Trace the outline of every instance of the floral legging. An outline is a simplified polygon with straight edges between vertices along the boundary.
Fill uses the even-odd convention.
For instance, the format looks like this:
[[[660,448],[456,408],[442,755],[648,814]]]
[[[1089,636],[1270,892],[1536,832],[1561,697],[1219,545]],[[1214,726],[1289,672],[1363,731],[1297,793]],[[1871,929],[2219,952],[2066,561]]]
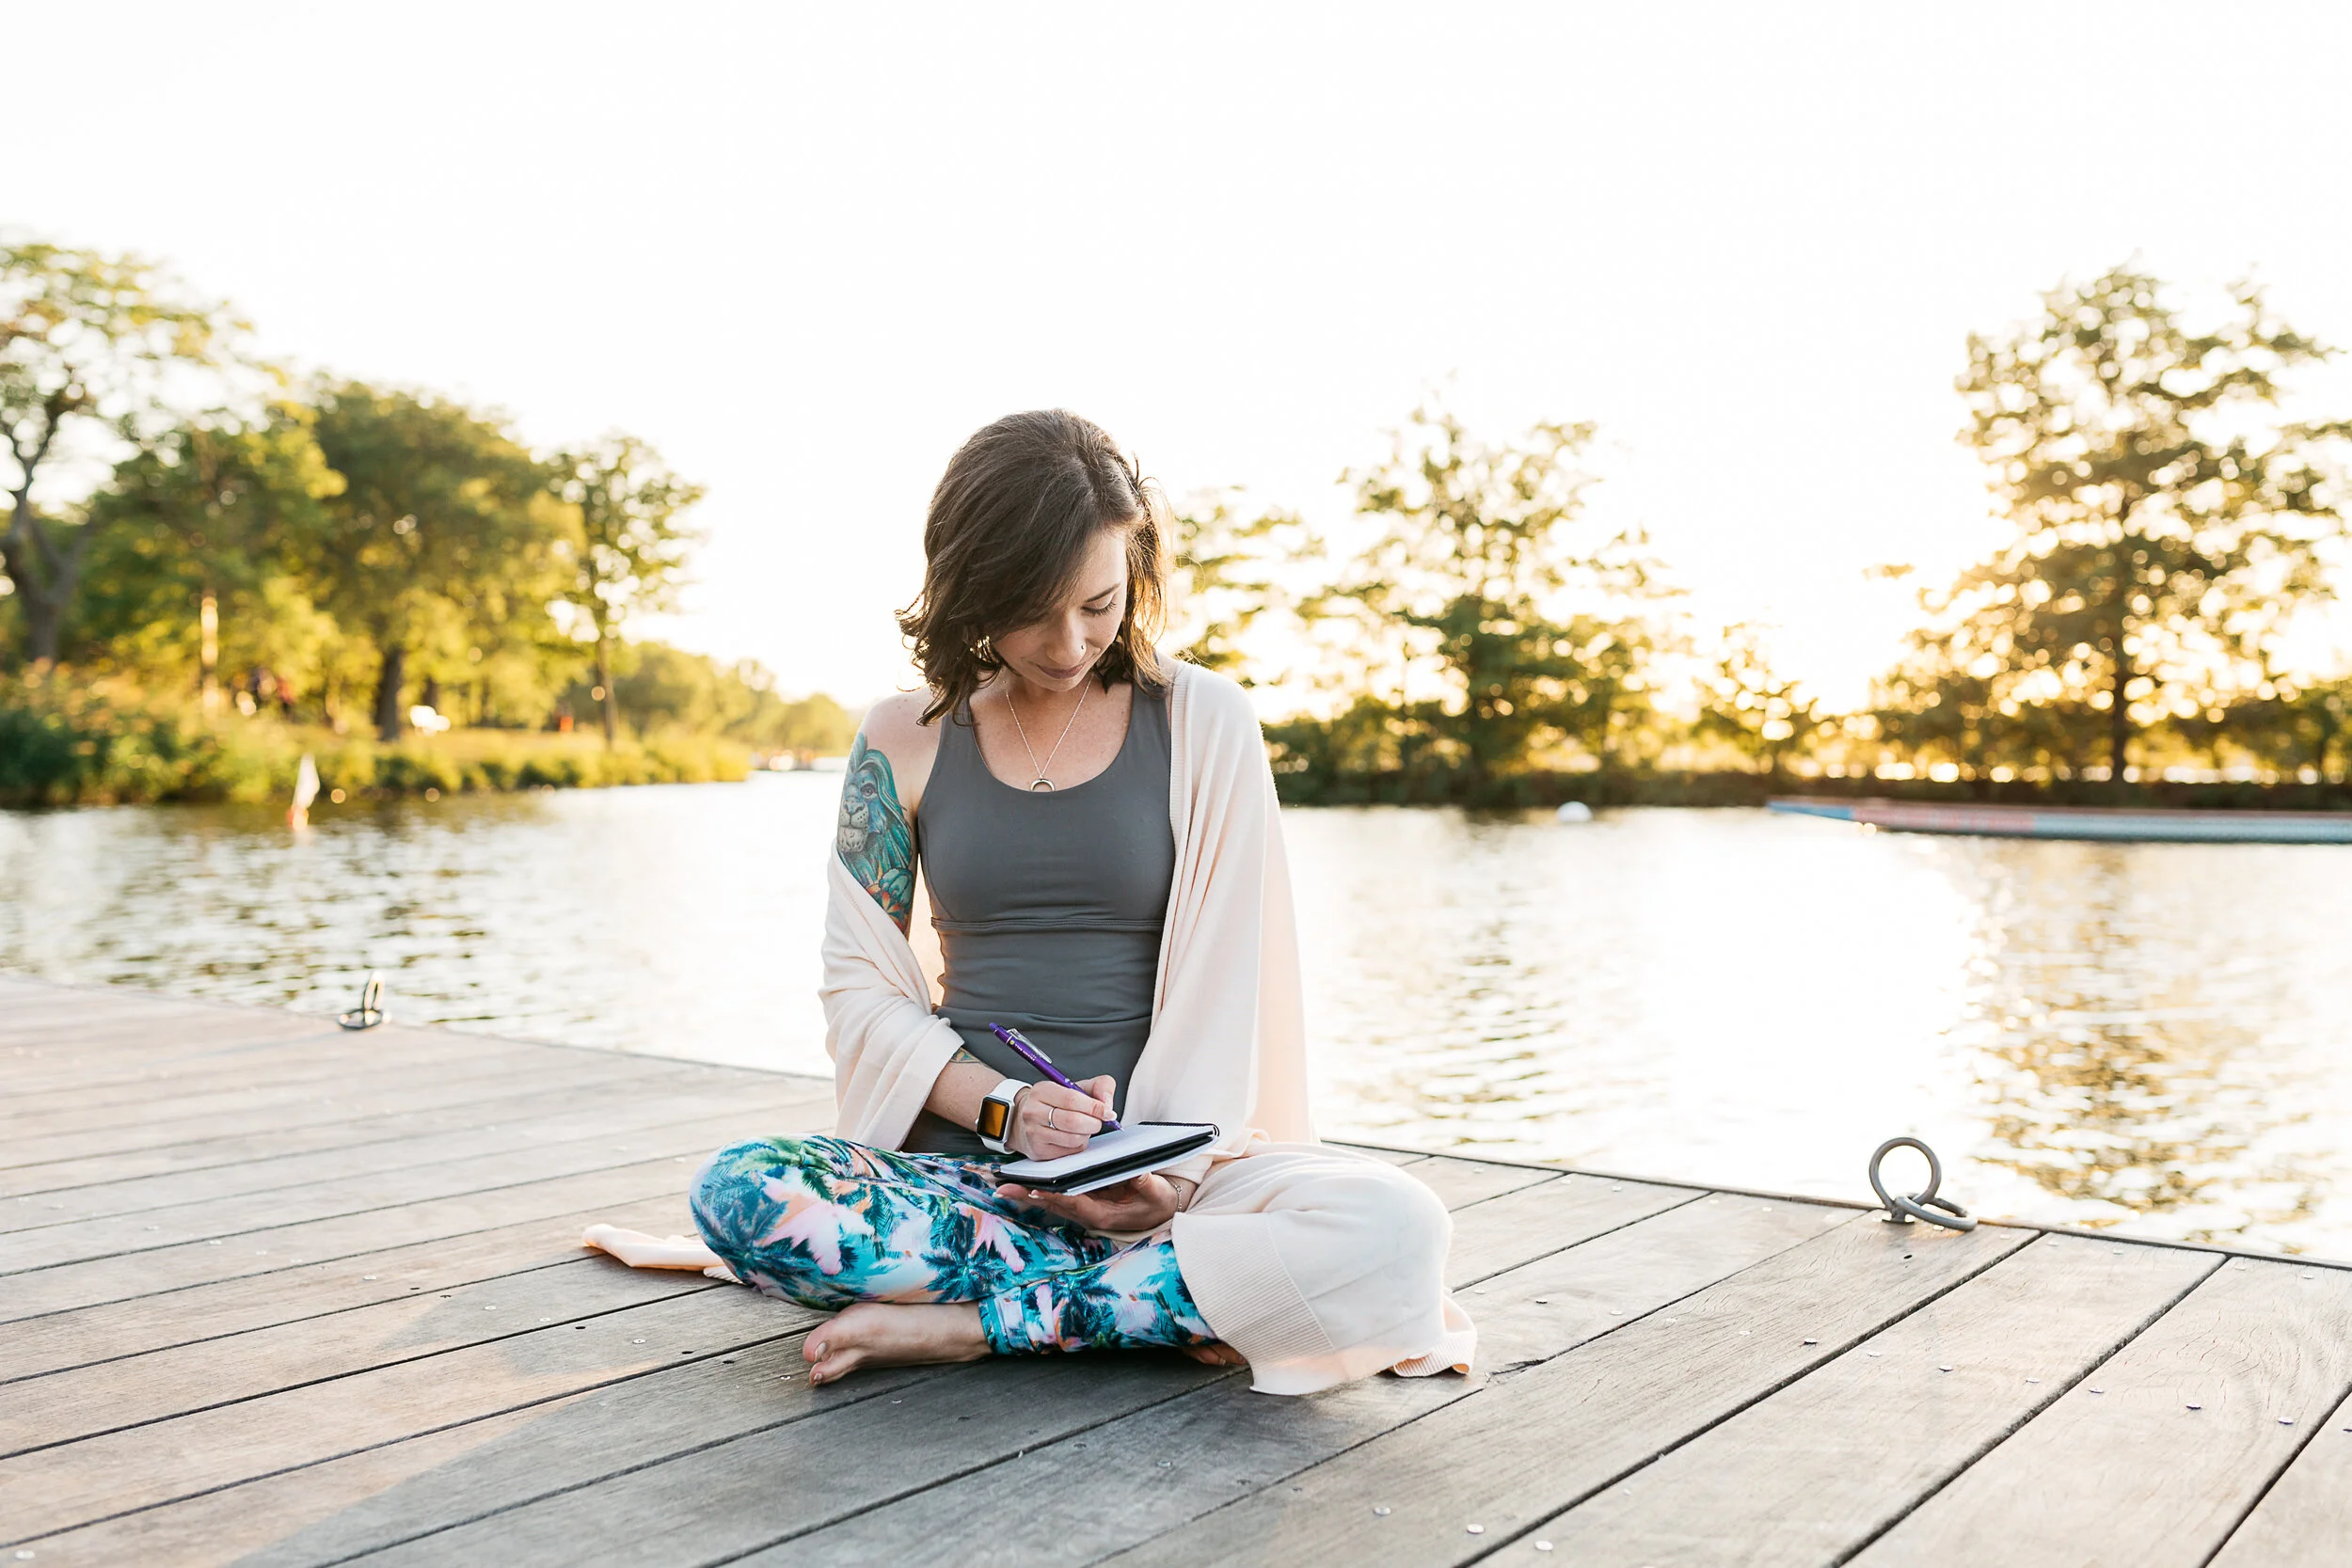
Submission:
[[[987,1343],[998,1354],[1123,1347],[1203,1345],[1216,1339],[1182,1279],[1172,1243],[1165,1239],[1124,1245],[995,1195],[993,1168],[949,1156],[899,1153],[822,1135],[750,1140],[723,1148],[696,1176],[690,1195],[693,1217],[707,1243],[748,1284],[810,1307],[834,1310],[858,1301],[977,1303]]]

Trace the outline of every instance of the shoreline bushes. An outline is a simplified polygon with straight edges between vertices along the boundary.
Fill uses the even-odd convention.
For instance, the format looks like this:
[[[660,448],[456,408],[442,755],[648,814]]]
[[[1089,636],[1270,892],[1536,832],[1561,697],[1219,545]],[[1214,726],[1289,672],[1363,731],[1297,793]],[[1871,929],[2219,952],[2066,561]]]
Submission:
[[[669,783],[738,782],[748,776],[751,756],[739,743],[705,736],[662,731],[610,748],[596,735],[473,729],[389,742],[268,719],[230,716],[206,722],[193,705],[160,699],[120,680],[85,681],[56,672],[0,680],[0,806],[12,807],[194,801],[279,802],[290,800],[302,754],[313,756],[324,799],[339,788],[350,798]]]

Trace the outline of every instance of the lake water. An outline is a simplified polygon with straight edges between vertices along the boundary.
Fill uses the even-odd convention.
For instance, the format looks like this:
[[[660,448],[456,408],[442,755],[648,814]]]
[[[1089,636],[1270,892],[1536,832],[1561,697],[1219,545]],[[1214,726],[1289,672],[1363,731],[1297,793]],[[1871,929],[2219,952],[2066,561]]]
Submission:
[[[1626,810],[1574,827],[1539,817],[1378,808],[1288,811],[1322,1131],[1414,1147],[1567,1161],[1600,1169],[1861,1198],[1868,1151],[1899,1132],[1925,1136],[1947,1159],[1947,1191],[1981,1212],[2352,1258],[2352,847],[2082,845],[1915,837],[1740,811]],[[298,836],[269,811],[175,806],[0,815],[0,969],[329,1012],[350,1005],[367,970],[384,971],[395,1016],[526,1037],[823,1073],[816,951],[837,777],[787,773],[750,783],[469,798],[330,810]]]

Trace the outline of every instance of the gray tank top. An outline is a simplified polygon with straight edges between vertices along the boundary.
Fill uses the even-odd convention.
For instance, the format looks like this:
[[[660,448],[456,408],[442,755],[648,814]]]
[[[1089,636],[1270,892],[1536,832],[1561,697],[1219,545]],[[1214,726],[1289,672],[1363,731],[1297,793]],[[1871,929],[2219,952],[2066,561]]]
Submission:
[[[1166,694],[1136,689],[1122,748],[1104,773],[1065,789],[1034,793],[1001,782],[985,766],[967,708],[941,723],[938,752],[917,812],[918,852],[944,958],[943,999],[937,1012],[954,1027],[973,1054],[1006,1076],[1031,1083],[1042,1076],[989,1031],[991,1022],[1020,1030],[1074,1081],[1108,1072],[1118,1080],[1120,1103],[1148,1037],[1160,942],[1176,858],[1168,810],[1171,750]],[[925,1111],[903,1145],[909,1150],[989,1156],[975,1133]]]

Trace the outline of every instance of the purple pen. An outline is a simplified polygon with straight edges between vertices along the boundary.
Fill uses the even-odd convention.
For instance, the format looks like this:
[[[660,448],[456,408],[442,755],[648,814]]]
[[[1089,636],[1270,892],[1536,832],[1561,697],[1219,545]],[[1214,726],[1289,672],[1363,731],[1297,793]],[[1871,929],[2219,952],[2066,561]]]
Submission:
[[[991,1022],[988,1026],[997,1037],[1019,1053],[1031,1065],[1045,1074],[1050,1081],[1082,1094],[1089,1093],[1056,1068],[1049,1057],[1018,1031]],[[1111,1132],[1120,1131],[1117,1119],[1105,1117],[1101,1130]]]

